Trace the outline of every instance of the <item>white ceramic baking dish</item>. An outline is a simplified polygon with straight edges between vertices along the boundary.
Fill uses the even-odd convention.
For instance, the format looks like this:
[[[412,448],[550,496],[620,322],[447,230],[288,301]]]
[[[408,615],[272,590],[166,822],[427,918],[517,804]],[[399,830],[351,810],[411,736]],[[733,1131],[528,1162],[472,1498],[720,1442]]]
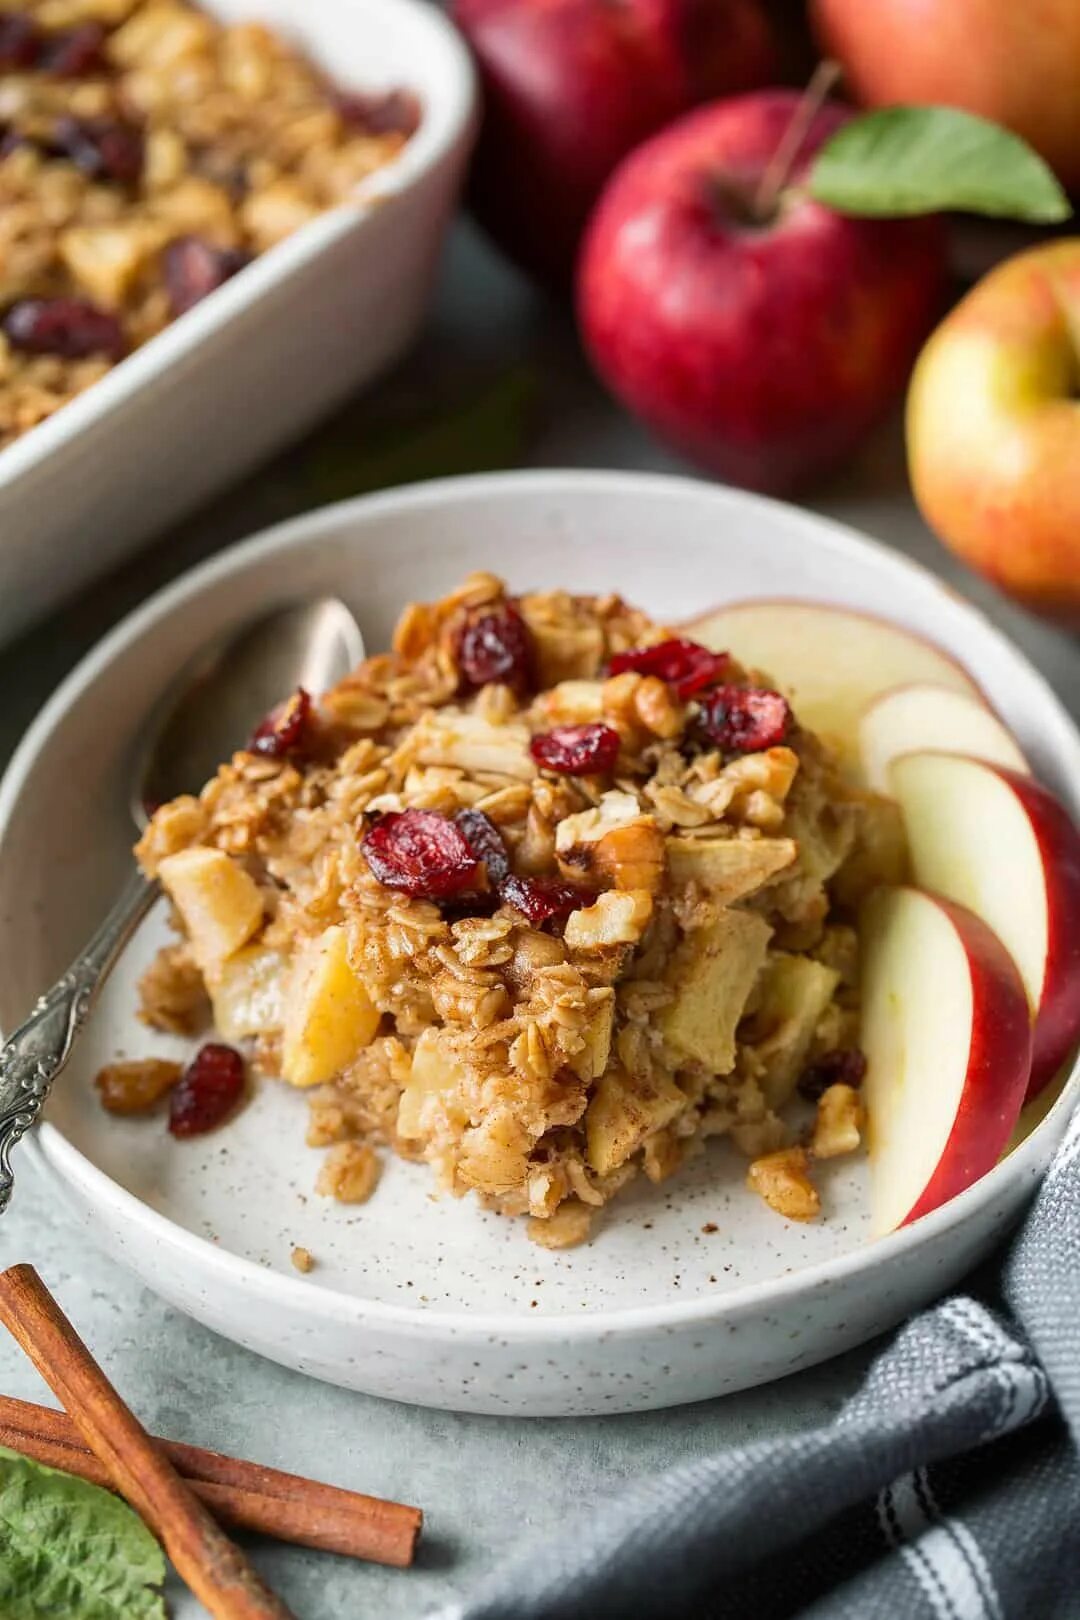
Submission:
[[[443,236],[457,196],[473,133],[477,95],[469,54],[450,24],[425,0],[202,0],[207,10],[226,21],[258,19],[294,38],[346,88],[411,88],[423,106],[422,126],[396,159],[359,188],[355,200],[305,226],[128,358],[83,395],[0,453],[0,641],[306,430],[403,354],[422,320]]]

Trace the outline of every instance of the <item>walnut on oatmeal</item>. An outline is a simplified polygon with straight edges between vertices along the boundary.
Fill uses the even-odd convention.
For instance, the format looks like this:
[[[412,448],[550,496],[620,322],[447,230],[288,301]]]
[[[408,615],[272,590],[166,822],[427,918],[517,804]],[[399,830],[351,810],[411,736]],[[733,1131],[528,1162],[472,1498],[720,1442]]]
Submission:
[[[442,1189],[528,1221],[529,1235],[552,1249],[585,1241],[593,1215],[639,1172],[659,1183],[721,1134],[751,1159],[750,1182],[781,1213],[807,1220],[821,1207],[791,1113],[800,1086],[819,1104],[815,1157],[855,1151],[861,1126],[856,935],[834,896],[841,885],[850,903],[876,880],[870,851],[892,847],[869,826],[888,807],[845,786],[830,754],[758,675],[673,635],[615,596],[583,597],[557,591],[511,596],[500,580],[482,573],[439,602],[406,608],[389,653],[374,655],[317,704],[297,700],[220,770],[199,796],[162,807],[139,844],[139,860],[169,891],[188,954],[163,960],[202,974],[220,1034],[255,1043],[260,1065],[310,1093],[309,1145],[330,1148],[318,1189],[354,1203],[370,1195],[378,1174],[377,1147],[429,1164]]]
[[[271,30],[255,22],[224,25],[185,0],[0,0],[0,448],[42,420],[105,374],[110,367],[316,214],[347,199],[359,181],[396,155],[417,125],[419,108],[407,93],[350,94],[337,90],[311,62]]]

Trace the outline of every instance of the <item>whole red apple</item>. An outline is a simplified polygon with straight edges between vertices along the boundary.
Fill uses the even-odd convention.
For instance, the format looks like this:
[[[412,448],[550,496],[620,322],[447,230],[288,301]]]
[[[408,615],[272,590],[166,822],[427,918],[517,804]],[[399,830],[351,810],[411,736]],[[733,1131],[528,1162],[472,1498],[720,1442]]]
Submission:
[[[1080,4],[1075,0],[880,0],[811,0],[811,19],[822,50],[839,61],[844,70],[846,88],[858,100],[872,106],[906,103],[953,105],[984,116],[1013,129],[1039,151],[1067,187],[1080,188]]]
[[[644,139],[698,102],[777,81],[781,65],[777,35],[761,0],[454,0],[453,14],[473,48],[483,83],[485,114],[471,177],[471,201],[476,215],[500,246],[525,269],[555,287],[569,287],[580,234],[590,209],[616,163]]]
[[[902,392],[916,355],[938,312],[945,276],[944,233],[939,219],[879,220],[844,217],[810,198],[801,185],[814,152],[851,114],[832,104],[817,111],[776,204],[763,206],[759,188],[800,101],[796,94],[777,90],[732,99],[689,114],[633,153],[617,170],[601,197],[583,242],[578,281],[579,318],[585,343],[602,378],[626,405],[681,452],[732,482],[772,492],[788,491],[843,461]]]

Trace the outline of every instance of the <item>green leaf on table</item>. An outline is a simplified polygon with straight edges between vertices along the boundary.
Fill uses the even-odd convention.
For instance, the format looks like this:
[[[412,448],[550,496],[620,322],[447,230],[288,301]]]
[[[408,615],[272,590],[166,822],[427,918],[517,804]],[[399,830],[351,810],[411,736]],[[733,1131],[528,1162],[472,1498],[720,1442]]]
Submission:
[[[156,1540],[129,1506],[110,1492],[70,1475],[43,1466],[0,1447],[0,1614],[7,1620],[134,1620],[167,1620],[160,1588],[167,1574],[164,1556]]]
[[[308,478],[317,500],[332,501],[414,481],[510,467],[520,460],[538,388],[536,376],[530,368],[518,367],[505,372],[467,396],[418,413],[395,412],[391,418],[377,419],[370,400],[338,421],[313,443],[308,460]]]
[[[819,151],[808,178],[811,196],[842,213],[879,217],[906,216],[943,211],[960,211],[1038,223],[1056,223],[1071,217],[1069,200],[1047,164],[1019,137],[990,121],[953,108],[903,106],[876,110],[857,117],[839,129]]]

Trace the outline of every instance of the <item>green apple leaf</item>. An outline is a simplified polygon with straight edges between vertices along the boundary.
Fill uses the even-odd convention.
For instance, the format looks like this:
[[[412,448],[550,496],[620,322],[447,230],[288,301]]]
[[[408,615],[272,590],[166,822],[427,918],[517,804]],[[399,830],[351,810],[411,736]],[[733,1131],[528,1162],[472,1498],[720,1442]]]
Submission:
[[[161,1589],[166,1573],[165,1558],[156,1540],[129,1506],[109,1492],[73,1476],[40,1465],[0,1447],[0,1614],[7,1620],[130,1620],[167,1620]]]
[[[819,151],[808,178],[811,196],[842,213],[875,217],[908,216],[943,211],[959,211],[1047,224],[1069,219],[1072,211],[1068,198],[1046,163],[1019,137],[989,120],[947,106],[882,108],[857,117],[837,131]]]

